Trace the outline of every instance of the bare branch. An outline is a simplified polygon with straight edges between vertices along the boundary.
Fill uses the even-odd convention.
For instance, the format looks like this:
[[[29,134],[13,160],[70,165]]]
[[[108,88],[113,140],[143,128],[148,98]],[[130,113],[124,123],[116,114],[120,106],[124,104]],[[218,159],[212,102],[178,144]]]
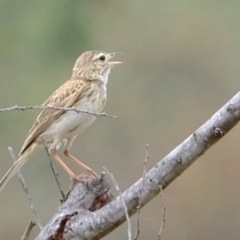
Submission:
[[[107,167],[103,167],[104,169],[107,173],[111,179],[115,187],[115,188],[117,191],[121,200],[123,208],[124,208],[126,218],[128,227],[128,240],[132,240],[132,236],[131,223],[130,218],[129,216],[127,207],[125,202],[121,195],[122,195],[121,191],[112,173],[109,172],[106,168]]]
[[[140,213],[142,202],[141,203],[142,199],[142,193],[144,186],[146,171],[146,166],[149,159],[149,151],[148,153],[149,148],[149,144],[146,144],[145,149],[146,147],[145,154],[145,159],[143,163],[143,168],[142,181],[142,185],[140,190],[139,199],[139,204],[137,208],[138,208],[137,215],[137,223],[136,232],[134,240],[137,240],[140,232]]]
[[[41,231],[43,227],[42,226],[40,218],[33,204],[33,203],[32,199],[30,195],[24,179],[23,176],[19,170],[18,175],[19,181],[21,182],[23,189],[30,205],[30,207],[37,223],[40,229]],[[15,162],[17,161],[17,159],[12,147],[8,147],[8,149],[10,153],[11,157],[14,163]]]
[[[160,194],[162,201],[162,221],[159,231],[158,236],[158,240],[161,240],[161,237],[163,230],[166,219],[165,214],[166,216],[166,207],[165,200],[162,187],[160,184],[159,188],[160,186]]]
[[[49,239],[47,240],[70,239],[82,239],[78,233],[76,232],[79,226],[83,225],[86,221],[90,220],[93,214],[108,203],[114,198],[110,191],[110,185],[107,181],[105,173],[100,175],[102,176],[96,178],[92,175],[86,174],[82,174],[73,181],[72,187],[69,193],[65,202],[59,206],[58,212],[54,215],[35,240],[42,240]],[[100,219],[95,218],[96,222]]]
[[[79,110],[74,107],[67,108],[63,107],[45,106],[38,106],[40,105],[32,106],[20,106],[16,105],[11,107],[6,108],[2,108],[1,107],[0,112],[10,112],[15,110],[19,110],[23,111],[28,110],[34,110],[32,109],[38,110],[49,109],[62,110],[69,111],[73,111],[77,113],[84,113],[96,116],[97,117],[102,116],[117,119],[118,117],[114,115],[110,115],[104,112],[100,113],[96,113],[84,110]]]
[[[48,158],[50,162],[50,166],[53,173],[55,179],[57,183],[59,190],[61,194],[62,198],[60,201],[63,202],[66,200],[66,196],[63,190],[62,185],[60,180],[58,171],[55,168],[53,164],[53,162],[51,156],[50,156],[48,148],[43,138],[41,138],[42,143],[46,151]]]
[[[24,232],[23,237],[22,235],[21,240],[28,240],[28,238],[33,227],[36,225],[35,222],[34,222],[31,220],[28,225]]]
[[[84,216],[78,212],[78,200],[81,196],[75,195],[75,201],[71,202],[70,208],[72,213],[77,213],[70,220],[66,220],[68,223],[62,226],[62,239],[96,240],[105,236],[116,228],[126,220],[126,215],[122,205],[121,197],[127,205],[129,216],[131,216],[138,211],[137,207],[139,204],[139,197],[141,189],[142,189],[142,202],[141,207],[145,205],[160,192],[159,184],[164,189],[175,179],[181,174],[198,158],[217,142],[239,122],[240,118],[240,91],[205,123],[160,161],[149,171],[145,175],[144,188],[142,188],[142,184],[143,178],[140,179],[119,196],[98,210],[93,212],[89,212]],[[37,240],[47,239],[57,226],[56,219],[62,219],[63,213],[61,210],[51,220],[37,238]],[[83,193],[85,197],[92,192],[87,189],[88,193]],[[68,200],[62,205],[66,206]],[[79,190],[77,185],[75,191]]]

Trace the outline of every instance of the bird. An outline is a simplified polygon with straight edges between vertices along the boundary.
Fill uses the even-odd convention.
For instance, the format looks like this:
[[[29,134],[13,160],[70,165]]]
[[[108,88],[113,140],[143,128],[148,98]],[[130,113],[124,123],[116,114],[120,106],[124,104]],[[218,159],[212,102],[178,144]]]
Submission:
[[[36,153],[38,149],[45,145],[48,150],[50,155],[59,163],[73,180],[76,176],[68,166],[63,161],[58,155],[57,151],[62,145],[64,155],[89,172],[95,175],[95,173],[92,169],[75,157],[71,155],[69,151],[76,137],[80,134],[92,124],[97,116],[89,113],[100,113],[103,109],[105,105],[107,97],[107,89],[108,77],[112,68],[122,62],[111,60],[117,53],[107,53],[102,51],[95,50],[82,53],[76,61],[72,71],[72,76],[49,97],[43,104],[43,108],[34,123],[20,151],[18,159],[7,172],[0,181],[0,193],[8,182],[20,169],[32,155]],[[74,108],[79,112],[64,110],[64,108]]]

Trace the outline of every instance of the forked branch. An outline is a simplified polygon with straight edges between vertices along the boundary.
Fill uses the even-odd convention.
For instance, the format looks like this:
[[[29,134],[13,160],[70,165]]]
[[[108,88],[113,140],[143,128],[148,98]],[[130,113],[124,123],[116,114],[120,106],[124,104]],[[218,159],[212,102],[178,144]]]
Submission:
[[[103,207],[95,211],[81,210],[77,204],[80,198],[76,198],[76,195],[70,194],[67,200],[64,204],[66,212],[61,211],[61,206],[58,212],[48,224],[41,232],[36,240],[51,239],[99,239],[109,233],[126,220],[126,215],[122,203],[123,198],[130,216],[134,214],[138,210],[139,200],[141,195],[141,207],[145,205],[163,189],[167,187],[171,182],[181,174],[199,157],[238,123],[240,119],[240,91],[224,106],[216,113],[212,117],[171,152],[154,166],[151,170],[146,173],[144,183],[144,188],[142,183],[143,179],[140,179],[119,196]],[[52,235],[62,226],[62,238],[51,238]],[[84,184],[78,184],[74,189],[83,187]],[[62,219],[66,222],[54,221],[57,219]],[[92,193],[88,192],[84,196]]]

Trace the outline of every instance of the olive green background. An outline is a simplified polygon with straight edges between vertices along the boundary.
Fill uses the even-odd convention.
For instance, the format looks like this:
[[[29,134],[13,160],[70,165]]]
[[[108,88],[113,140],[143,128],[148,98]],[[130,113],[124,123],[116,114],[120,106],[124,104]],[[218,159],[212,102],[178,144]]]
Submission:
[[[105,112],[118,115],[119,119],[100,118],[75,141],[72,152],[98,172],[102,171],[103,166],[113,173],[121,189],[125,190],[142,175],[143,163],[145,156],[145,144],[150,143],[148,169],[156,163],[202,124],[240,89],[240,30],[240,2],[232,0],[212,1],[207,0],[129,1],[85,1],[69,0],[35,1],[1,0],[0,8],[0,108],[16,105],[39,105],[58,87],[70,77],[73,65],[78,56],[84,51],[93,49],[124,52],[115,59],[125,62],[111,71],[108,87],[108,99]],[[239,239],[240,211],[240,193],[239,189],[240,173],[240,128],[237,126],[169,186],[164,192],[166,204],[166,221],[163,233],[163,239],[191,240],[212,239]],[[60,195],[50,168],[48,159],[45,152],[41,151],[30,159],[22,170],[37,211],[45,225],[58,207]],[[0,195],[0,240],[19,239],[32,216],[28,203],[16,176]],[[39,112],[37,109],[24,112],[0,113],[1,153],[0,177],[4,174],[12,164],[7,147],[12,146],[18,153],[30,127]],[[162,203],[159,195],[142,210],[140,222],[140,233],[139,240],[156,239],[162,219]],[[118,240],[127,239],[127,225],[124,224],[105,238]],[[56,163],[65,189],[69,186],[69,178]],[[69,166],[78,174],[81,170],[66,160]],[[131,218],[134,234],[136,226],[136,216]],[[36,226],[29,239],[33,239],[39,231]]]

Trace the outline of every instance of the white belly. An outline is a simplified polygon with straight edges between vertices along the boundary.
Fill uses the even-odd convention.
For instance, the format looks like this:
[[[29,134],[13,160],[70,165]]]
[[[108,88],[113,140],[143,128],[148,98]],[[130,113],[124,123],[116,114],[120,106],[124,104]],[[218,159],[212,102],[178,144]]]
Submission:
[[[42,134],[42,137],[46,140],[44,141],[50,142],[57,138],[60,139],[68,139],[77,135],[81,133],[86,129],[95,121],[96,117],[96,116],[86,113],[78,113],[74,111],[67,111],[54,122],[50,125],[48,129]],[[102,89],[104,93],[104,100],[103,102],[102,97],[103,95],[96,96],[96,94],[93,94],[92,99],[88,99],[88,101],[80,101],[78,106],[76,106],[77,111],[78,110],[82,110],[91,112],[95,113],[99,113],[102,111],[105,104],[106,98],[106,90]],[[93,101],[92,102],[93,98],[97,99]]]

